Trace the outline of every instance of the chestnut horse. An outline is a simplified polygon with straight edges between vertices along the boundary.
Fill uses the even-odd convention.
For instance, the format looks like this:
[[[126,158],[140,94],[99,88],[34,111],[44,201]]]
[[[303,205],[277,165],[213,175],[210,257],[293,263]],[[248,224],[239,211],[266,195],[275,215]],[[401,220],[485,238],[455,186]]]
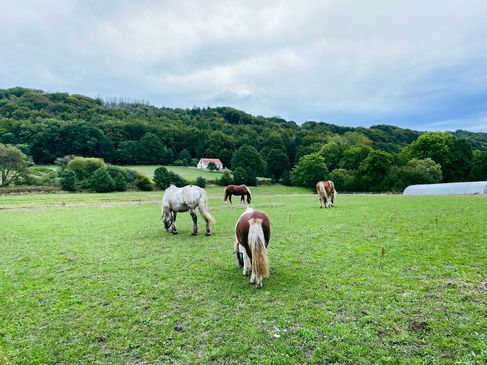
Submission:
[[[249,204],[251,203],[252,195],[249,188],[245,185],[229,185],[225,187],[224,192],[224,202],[227,202],[227,197],[231,204],[232,202],[231,197],[232,199],[232,195],[242,196],[241,197],[241,203],[245,201],[245,195],[247,198],[247,203]]]
[[[207,204],[207,195],[204,189],[197,186],[190,185],[180,188],[172,185],[165,190],[162,200],[162,207],[161,205],[163,223],[166,230],[174,234],[178,233],[175,225],[177,213],[189,211],[194,225],[192,235],[196,235],[198,231],[196,209],[199,208],[200,212],[203,216],[206,222],[206,234],[207,236],[211,235],[210,221],[214,221],[213,217],[209,214]]]
[[[320,203],[320,208],[322,208],[322,203],[325,202],[325,208],[330,208],[334,206],[334,204],[336,197],[336,192],[334,184],[332,181],[328,180],[329,181],[320,181],[316,184],[316,188],[318,195]]]
[[[243,257],[243,275],[247,276],[251,273],[250,281],[257,288],[262,288],[262,277],[269,277],[269,265],[267,253],[267,248],[270,238],[270,222],[268,217],[264,212],[255,210],[249,207],[238,219],[235,229],[235,248],[240,265],[241,263],[240,253]]]

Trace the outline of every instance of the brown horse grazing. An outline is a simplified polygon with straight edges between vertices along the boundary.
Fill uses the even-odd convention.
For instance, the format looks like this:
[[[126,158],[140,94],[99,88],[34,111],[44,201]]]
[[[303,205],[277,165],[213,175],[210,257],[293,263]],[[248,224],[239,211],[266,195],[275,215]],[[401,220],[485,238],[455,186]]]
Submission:
[[[320,203],[320,208],[322,208],[322,203],[325,202],[325,208],[330,208],[334,206],[334,204],[336,197],[336,192],[334,184],[332,181],[328,180],[329,181],[319,181],[316,186],[316,188],[318,195]]]
[[[267,253],[267,247],[270,237],[270,222],[268,217],[264,212],[255,210],[249,207],[240,217],[237,222],[235,229],[235,248],[240,262],[239,252],[243,255],[243,275],[247,276],[251,273],[250,282],[254,284],[256,288],[262,288],[262,277],[269,277],[269,265]]]
[[[245,195],[247,198],[247,203],[250,204],[252,199],[252,195],[250,189],[245,185],[229,185],[225,187],[224,192],[224,202],[227,202],[227,197],[231,204],[232,202],[231,197],[232,199],[232,195],[242,196],[241,197],[241,203],[245,201]]]

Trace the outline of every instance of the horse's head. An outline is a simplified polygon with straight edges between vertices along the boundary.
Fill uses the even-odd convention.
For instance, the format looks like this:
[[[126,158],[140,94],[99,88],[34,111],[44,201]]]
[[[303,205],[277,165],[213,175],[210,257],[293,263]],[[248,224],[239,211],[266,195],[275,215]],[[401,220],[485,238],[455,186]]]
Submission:
[[[168,207],[163,210],[163,216],[162,218],[165,229],[167,230],[171,227],[173,219],[173,214]]]

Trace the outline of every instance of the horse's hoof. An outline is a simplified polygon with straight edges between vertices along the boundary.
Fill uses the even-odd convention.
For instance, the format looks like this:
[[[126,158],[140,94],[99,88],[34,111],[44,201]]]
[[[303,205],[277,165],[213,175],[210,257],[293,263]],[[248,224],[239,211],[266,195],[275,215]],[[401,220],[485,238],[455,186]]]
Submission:
[[[177,235],[179,233],[176,231],[171,231],[171,232],[173,235]]]
[[[197,232],[192,232],[192,236],[196,236],[197,234]]]
[[[206,231],[205,236],[211,236],[211,232],[207,232]]]

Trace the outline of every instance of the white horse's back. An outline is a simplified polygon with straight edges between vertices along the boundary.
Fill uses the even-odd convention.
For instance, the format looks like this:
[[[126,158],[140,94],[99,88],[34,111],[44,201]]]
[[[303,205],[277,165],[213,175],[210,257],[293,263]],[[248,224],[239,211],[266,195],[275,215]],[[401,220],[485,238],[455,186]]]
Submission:
[[[201,188],[199,186],[189,185],[179,188],[173,185],[171,185],[164,193],[162,200],[162,206],[170,206],[173,211],[179,212],[183,212],[191,209],[195,209],[199,204],[204,202],[206,204],[207,200],[207,196],[205,191]]]

